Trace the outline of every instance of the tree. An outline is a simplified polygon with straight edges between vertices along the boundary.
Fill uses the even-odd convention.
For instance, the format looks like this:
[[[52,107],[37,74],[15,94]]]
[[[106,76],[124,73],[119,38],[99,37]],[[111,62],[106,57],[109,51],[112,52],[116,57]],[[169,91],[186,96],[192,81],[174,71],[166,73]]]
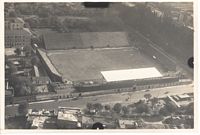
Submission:
[[[105,105],[105,110],[110,110],[111,109],[110,105]]]
[[[38,65],[40,61],[38,57],[37,56],[33,56],[31,60],[32,65]]]
[[[177,107],[175,103],[171,101],[169,101],[168,104],[165,105],[166,109],[171,113],[175,113],[177,111]]]
[[[11,76],[12,75],[18,71],[16,66],[15,65],[11,63],[10,65],[9,63],[10,71]]]
[[[121,109],[122,109],[122,105],[120,103],[116,103],[113,108],[114,111],[118,113],[120,113]]]
[[[125,106],[123,106],[122,109],[123,113],[126,114],[128,113],[128,108]]]
[[[89,47],[93,50],[95,48],[92,46]]]
[[[93,105],[95,109],[99,111],[103,109],[103,107],[100,103],[96,103]]]
[[[34,28],[38,26],[39,24],[39,18],[27,18],[29,19],[25,19],[25,22],[32,28]]]
[[[38,12],[38,16],[42,18],[45,18],[49,16],[49,9],[48,9],[44,7],[40,6],[37,11]]]
[[[22,102],[24,103],[20,103],[18,107],[18,113],[21,115],[26,115],[28,111],[28,102]]]
[[[194,115],[194,103],[193,102],[189,104],[188,104],[185,109],[187,111],[185,113],[190,115]]]
[[[140,102],[136,104],[136,112],[139,113],[145,113],[143,112],[147,113],[150,111],[148,110],[150,110],[148,105],[143,102]]]
[[[21,53],[21,49],[20,48],[16,48],[16,50],[14,52],[19,56]]]
[[[93,108],[93,104],[91,103],[87,103],[87,105],[86,105],[88,110],[92,109]]]
[[[30,29],[31,29],[31,28],[28,22],[25,22],[24,27]]]
[[[30,56],[31,54],[32,49],[31,46],[27,45],[29,46],[25,46],[23,49],[23,51],[24,51],[26,56]]]
[[[156,97],[155,97],[151,99],[152,105],[156,105],[154,104],[158,103],[159,99]]]
[[[150,94],[145,94],[144,97],[148,100],[153,96]]]
[[[17,16],[16,12],[13,11],[9,13],[9,17],[17,17]]]
[[[10,80],[11,84],[14,88],[15,97],[16,96],[21,96],[30,95],[35,88],[31,81],[29,81],[31,80],[25,77],[16,76],[12,76]]]
[[[54,15],[50,17],[50,25],[53,26],[57,27],[58,21],[58,17]]]
[[[162,116],[166,116],[170,115],[170,113],[166,107],[164,107],[160,109],[159,114],[164,115]]]
[[[15,90],[14,88],[15,92],[14,91],[15,95],[16,96],[26,96],[27,94],[26,90],[26,86],[18,84],[15,86]]]

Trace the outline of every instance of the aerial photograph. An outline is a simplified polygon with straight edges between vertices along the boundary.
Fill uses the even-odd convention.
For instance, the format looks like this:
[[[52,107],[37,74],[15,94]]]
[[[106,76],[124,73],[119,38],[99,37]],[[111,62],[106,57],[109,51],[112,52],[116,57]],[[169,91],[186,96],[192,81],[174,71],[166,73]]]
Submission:
[[[131,130],[146,129],[194,129],[194,76],[193,72],[194,68],[193,63],[194,55],[193,51],[194,47],[193,2],[4,2],[4,24],[5,86],[5,129],[23,129],[30,130],[43,129],[66,130],[127,129]]]

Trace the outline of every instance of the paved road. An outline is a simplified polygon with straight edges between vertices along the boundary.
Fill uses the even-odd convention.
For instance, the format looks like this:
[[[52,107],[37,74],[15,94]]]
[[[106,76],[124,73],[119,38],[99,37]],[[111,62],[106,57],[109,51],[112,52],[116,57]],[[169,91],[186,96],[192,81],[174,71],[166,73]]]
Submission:
[[[149,91],[145,91],[128,92],[115,94],[111,94],[95,96],[87,97],[83,97],[77,100],[70,100],[72,101],[67,100],[59,101],[55,101],[53,100],[40,102],[32,103],[29,106],[29,108],[36,109],[48,109],[50,110],[59,108],[57,107],[59,106],[72,107],[76,107],[85,108],[88,102],[93,103],[112,104],[119,103],[126,104],[130,104],[138,101],[143,98],[144,98],[144,94],[149,93],[154,97],[161,97],[169,95],[181,94],[185,93],[189,93],[193,92],[193,86],[191,85],[180,85],[182,86],[177,86],[162,88],[153,89]],[[7,106],[6,109],[6,115],[13,116],[17,113],[17,110],[18,106],[16,105],[12,106]],[[126,100],[127,98],[131,98],[127,101]]]

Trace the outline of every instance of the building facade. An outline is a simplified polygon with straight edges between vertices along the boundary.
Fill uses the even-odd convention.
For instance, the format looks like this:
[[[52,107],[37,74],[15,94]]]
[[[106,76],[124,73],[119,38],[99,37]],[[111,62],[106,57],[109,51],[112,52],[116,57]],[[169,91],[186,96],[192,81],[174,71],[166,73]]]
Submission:
[[[5,46],[6,48],[10,48],[15,47],[13,48],[18,48],[26,46],[31,45],[31,35],[32,35],[29,29],[28,28],[24,28],[24,26],[25,22],[20,18],[7,18],[5,21]]]

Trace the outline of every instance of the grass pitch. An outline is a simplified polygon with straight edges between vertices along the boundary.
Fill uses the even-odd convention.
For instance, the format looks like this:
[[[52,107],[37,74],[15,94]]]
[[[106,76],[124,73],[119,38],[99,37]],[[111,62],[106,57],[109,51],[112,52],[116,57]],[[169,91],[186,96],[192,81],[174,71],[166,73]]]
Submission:
[[[48,51],[48,55],[50,59],[58,71],[62,74],[64,78],[73,81],[94,80],[99,80],[103,79],[103,77],[100,71],[115,70],[129,69],[138,68],[155,67],[159,69],[160,72],[159,67],[157,67],[156,66],[155,63],[146,58],[143,54],[134,49],[129,47],[125,47],[125,48],[96,49],[85,49],[63,50],[56,50]]]

